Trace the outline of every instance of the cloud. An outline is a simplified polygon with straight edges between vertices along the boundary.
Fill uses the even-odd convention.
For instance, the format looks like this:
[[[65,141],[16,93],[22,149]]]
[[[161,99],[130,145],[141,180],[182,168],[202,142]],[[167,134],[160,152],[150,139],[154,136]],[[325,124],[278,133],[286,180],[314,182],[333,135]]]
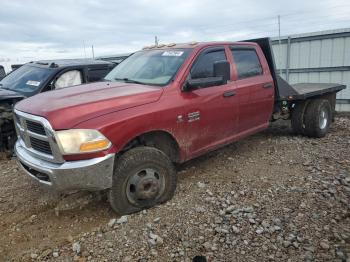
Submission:
[[[287,1],[269,0],[265,1],[251,0],[242,1],[234,0],[181,0],[176,1],[152,0],[130,0],[126,1],[104,0],[78,0],[74,1],[64,0],[59,1],[13,0],[2,2],[0,10],[0,61],[10,59],[19,61],[26,57],[34,60],[39,59],[85,57],[84,44],[86,52],[90,56],[91,45],[94,45],[96,55],[123,53],[136,50],[153,43],[155,34],[159,37],[161,43],[218,40],[234,40],[259,36],[276,36],[278,32],[277,21],[277,15],[281,15],[281,23],[282,34],[300,33],[333,28],[342,28],[350,26],[350,21],[347,15],[350,11],[350,4],[345,0],[332,1],[328,0],[303,0]]]

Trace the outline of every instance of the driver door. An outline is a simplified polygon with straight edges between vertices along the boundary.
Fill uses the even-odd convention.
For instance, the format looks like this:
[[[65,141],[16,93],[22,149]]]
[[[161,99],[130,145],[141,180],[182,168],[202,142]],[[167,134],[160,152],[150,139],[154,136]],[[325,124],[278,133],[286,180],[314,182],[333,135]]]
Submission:
[[[202,151],[206,151],[211,148],[224,143],[231,139],[237,133],[236,124],[238,119],[237,108],[238,102],[235,96],[235,83],[228,80],[227,84],[217,85],[184,92],[182,92],[183,98],[188,101],[184,109],[187,120],[187,127],[189,139],[191,141],[190,150],[194,155],[201,154]],[[214,63],[219,61],[228,60],[224,46],[212,48],[203,50],[193,64],[190,73],[189,78],[194,79],[212,77],[214,76]]]

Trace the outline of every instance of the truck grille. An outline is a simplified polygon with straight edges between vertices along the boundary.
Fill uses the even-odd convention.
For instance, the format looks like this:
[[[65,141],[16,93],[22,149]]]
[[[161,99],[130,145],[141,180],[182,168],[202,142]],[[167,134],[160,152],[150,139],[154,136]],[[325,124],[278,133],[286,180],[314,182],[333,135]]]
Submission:
[[[30,142],[33,149],[46,154],[51,155],[52,155],[52,151],[50,145],[47,141],[42,141],[44,140],[37,139],[33,137],[30,137]]]
[[[26,125],[28,130],[34,133],[36,133],[42,135],[46,135],[45,129],[44,128],[42,124],[40,123],[35,122],[28,120],[26,120]]]
[[[32,115],[15,110],[14,120],[17,133],[20,144],[33,155],[41,159],[56,163],[60,163],[64,162],[64,161],[54,137],[54,132],[51,127],[50,123],[44,118]]]

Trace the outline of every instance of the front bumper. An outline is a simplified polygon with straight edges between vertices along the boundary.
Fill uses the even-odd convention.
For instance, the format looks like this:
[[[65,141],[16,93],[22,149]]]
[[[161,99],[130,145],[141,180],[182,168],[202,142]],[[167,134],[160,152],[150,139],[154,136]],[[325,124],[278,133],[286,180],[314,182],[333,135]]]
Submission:
[[[109,154],[103,157],[95,158],[87,160],[73,161],[68,161],[61,164],[58,164],[42,160],[32,156],[30,152],[23,147],[18,141],[15,147],[15,151],[20,165],[22,168],[28,175],[42,184],[53,188],[58,191],[83,190],[101,190],[109,188],[112,186],[112,180],[115,154]]]

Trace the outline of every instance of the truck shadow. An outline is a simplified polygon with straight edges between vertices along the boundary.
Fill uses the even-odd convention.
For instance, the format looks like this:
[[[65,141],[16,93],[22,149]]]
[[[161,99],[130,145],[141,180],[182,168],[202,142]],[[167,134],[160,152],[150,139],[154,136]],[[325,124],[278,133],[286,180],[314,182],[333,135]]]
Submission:
[[[296,136],[293,132],[290,125],[290,121],[284,121],[280,120],[270,124],[269,128],[259,133],[250,136],[222,147],[203,155],[176,166],[178,172],[182,173],[189,169],[198,167],[199,168],[208,164],[209,166],[209,161],[216,158],[225,157],[245,156],[249,156],[250,152],[256,150],[257,145],[264,141],[267,147],[270,139],[276,139],[284,137],[288,138]],[[273,146],[272,142],[270,146]]]

